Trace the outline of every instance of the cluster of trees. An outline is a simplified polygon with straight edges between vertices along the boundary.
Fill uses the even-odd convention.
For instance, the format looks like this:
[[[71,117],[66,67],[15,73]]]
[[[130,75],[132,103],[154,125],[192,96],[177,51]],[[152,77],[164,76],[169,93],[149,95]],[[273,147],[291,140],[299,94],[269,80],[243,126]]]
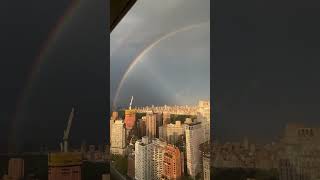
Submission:
[[[139,120],[137,119],[142,119],[143,116],[146,116],[146,113],[136,113],[136,119]]]
[[[187,118],[191,118],[192,120],[198,118],[194,115],[185,115],[171,114],[170,117],[170,121],[171,123],[175,123],[177,121],[181,121],[183,124],[186,119]]]

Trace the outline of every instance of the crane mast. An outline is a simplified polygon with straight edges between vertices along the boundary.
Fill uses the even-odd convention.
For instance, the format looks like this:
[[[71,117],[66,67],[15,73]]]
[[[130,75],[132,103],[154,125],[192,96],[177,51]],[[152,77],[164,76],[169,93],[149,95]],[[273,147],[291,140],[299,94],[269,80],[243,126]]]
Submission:
[[[63,143],[60,143],[60,145],[61,151],[66,152],[68,152],[68,143],[70,128],[71,130],[72,121],[74,117],[74,108],[72,108],[72,110],[69,116],[68,121],[67,128],[64,130]]]
[[[133,97],[132,95],[129,106],[129,110],[131,110],[132,107]]]

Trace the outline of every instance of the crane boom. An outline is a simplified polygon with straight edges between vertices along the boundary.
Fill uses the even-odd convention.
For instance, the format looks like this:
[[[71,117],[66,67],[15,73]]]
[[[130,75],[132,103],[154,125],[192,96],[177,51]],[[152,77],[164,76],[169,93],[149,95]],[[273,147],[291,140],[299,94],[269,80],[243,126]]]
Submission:
[[[68,121],[67,129],[64,131],[64,139],[66,139],[67,140],[69,136],[70,129],[72,124],[72,122],[74,115],[74,108],[72,108],[72,110],[69,116]]]
[[[74,108],[72,108],[72,110],[69,116],[68,121],[68,122],[66,130],[64,130],[63,142],[61,144],[60,142],[60,147],[62,152],[68,152],[68,143],[69,133],[71,128],[72,122],[74,115]]]
[[[133,100],[133,96],[132,95],[129,107],[130,111],[131,109],[131,108]]]

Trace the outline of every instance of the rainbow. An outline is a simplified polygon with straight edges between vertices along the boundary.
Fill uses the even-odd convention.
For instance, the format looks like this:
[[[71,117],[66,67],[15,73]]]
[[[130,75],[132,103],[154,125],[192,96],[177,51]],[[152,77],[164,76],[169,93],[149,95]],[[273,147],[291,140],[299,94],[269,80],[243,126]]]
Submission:
[[[179,33],[190,30],[196,28],[200,27],[209,23],[209,21],[208,21],[200,23],[189,25],[168,33],[162,36],[156,40],[154,41],[139,53],[136,57],[129,65],[127,69],[121,79],[116,91],[115,96],[113,102],[113,108],[115,108],[118,100],[121,89],[125,81],[132,70],[141,60],[146,54],[161,42]]]
[[[18,103],[17,101],[16,112],[13,118],[11,126],[11,130],[9,136],[9,142],[14,143],[12,142],[16,142],[16,134],[15,130],[17,127],[18,120],[20,117],[22,112],[23,106],[26,101],[28,97],[28,95],[31,91],[35,80],[38,74],[39,73],[48,53],[52,46],[57,40],[58,39],[60,34],[62,33],[66,26],[71,21],[74,16],[75,12],[80,6],[80,0],[71,0],[70,4],[65,11],[65,12],[57,21],[50,32],[48,34],[47,38],[42,45],[39,50],[39,52],[35,59],[31,68],[30,72],[27,77],[27,83],[21,94]]]

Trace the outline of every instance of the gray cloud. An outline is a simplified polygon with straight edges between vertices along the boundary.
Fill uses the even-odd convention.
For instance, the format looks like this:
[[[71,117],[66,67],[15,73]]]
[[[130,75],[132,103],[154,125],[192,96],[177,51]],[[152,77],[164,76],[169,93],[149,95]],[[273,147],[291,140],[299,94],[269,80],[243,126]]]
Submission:
[[[185,31],[165,40],[150,51],[132,71],[121,90],[119,100],[119,104],[126,104],[128,98],[132,95],[136,95],[136,105],[152,103],[156,104],[167,103],[195,103],[195,99],[200,98],[209,98],[209,64],[210,28],[208,23],[203,26]],[[164,0],[160,1],[154,0],[139,0],[111,34],[111,101],[113,99],[116,89],[124,73],[134,58],[146,47],[160,37],[168,33],[184,27],[209,21],[210,17],[210,0]]]

